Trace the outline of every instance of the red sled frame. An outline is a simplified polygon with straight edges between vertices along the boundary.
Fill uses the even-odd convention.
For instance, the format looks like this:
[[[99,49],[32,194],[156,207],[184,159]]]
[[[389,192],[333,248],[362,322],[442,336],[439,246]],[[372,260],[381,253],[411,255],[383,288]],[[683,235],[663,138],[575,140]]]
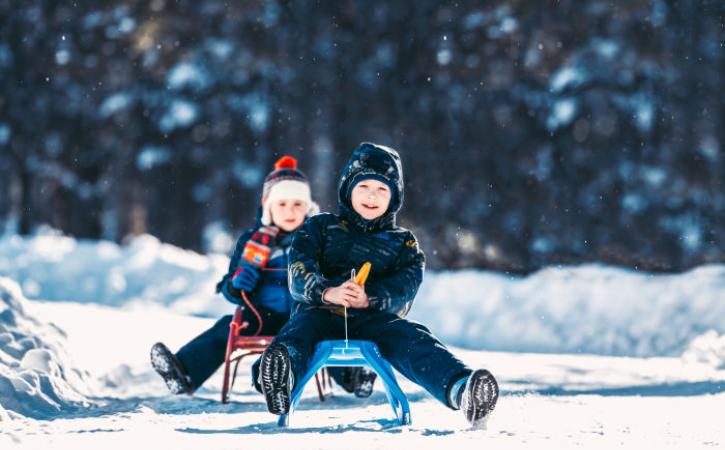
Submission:
[[[243,320],[244,307],[240,305],[236,308],[233,319],[230,323],[230,331],[228,339],[224,364],[224,372],[221,399],[221,403],[227,403],[236,378],[238,367],[242,359],[248,356],[261,354],[275,337],[260,335],[261,327],[261,317],[248,299],[245,292],[241,292],[245,302],[258,318],[260,325],[253,336],[240,336],[240,331],[249,327],[249,322]],[[325,401],[326,396],[325,392],[329,391],[332,387],[331,376],[324,370],[315,375],[315,380],[320,401]]]

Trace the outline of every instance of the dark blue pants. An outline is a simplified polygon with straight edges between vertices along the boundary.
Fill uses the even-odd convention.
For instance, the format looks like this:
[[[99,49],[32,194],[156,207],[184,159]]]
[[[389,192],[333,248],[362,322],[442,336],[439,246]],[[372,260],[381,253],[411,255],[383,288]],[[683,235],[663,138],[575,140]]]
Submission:
[[[205,331],[185,345],[176,353],[177,358],[182,362],[191,378],[192,387],[195,391],[200,386],[224,363],[229,332],[229,325],[233,317],[232,315],[227,315],[218,320],[212,327]],[[289,314],[276,312],[260,306],[256,308],[262,317],[263,325],[260,335],[276,335],[289,318]],[[246,336],[253,335],[258,327],[258,320],[252,312],[247,310],[243,316],[244,320],[249,322],[249,327],[241,330],[240,334]]]
[[[348,335],[350,339],[370,340],[376,343],[382,354],[391,365],[404,376],[422,387],[448,407],[447,391],[453,382],[472,372],[465,364],[449,352],[446,348],[425,326],[399,317],[393,314],[365,311],[357,316],[348,318]],[[277,335],[273,342],[285,345],[290,353],[295,379],[300,380],[307,371],[315,346],[321,340],[344,339],[344,317],[332,313],[323,309],[304,309],[295,313]]]

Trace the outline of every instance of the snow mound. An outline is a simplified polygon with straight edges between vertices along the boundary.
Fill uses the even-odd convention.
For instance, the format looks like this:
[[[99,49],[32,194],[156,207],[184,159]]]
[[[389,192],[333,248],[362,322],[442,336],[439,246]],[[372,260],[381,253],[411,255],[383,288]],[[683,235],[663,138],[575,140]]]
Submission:
[[[725,334],[725,265],[702,266],[686,273],[673,275],[656,275],[600,265],[587,265],[578,267],[548,268],[526,277],[510,277],[500,274],[476,271],[464,271],[427,274],[409,317],[427,324],[444,342],[471,349],[559,353],[586,353],[629,356],[680,356],[692,339],[711,329]]]
[[[138,236],[124,246],[108,241],[77,240],[52,231],[45,231],[34,236],[24,237],[13,235],[0,238],[0,274],[18,281],[28,298],[58,301],[66,300],[87,303],[96,303],[113,306],[123,306],[138,303],[154,303],[172,307],[176,312],[199,315],[216,315],[229,311],[229,304],[215,294],[215,284],[226,271],[229,258],[223,255],[206,256],[163,243],[151,235]]]
[[[18,414],[36,418],[48,418],[60,411],[89,405],[88,374],[73,368],[64,346],[65,338],[64,332],[54,325],[40,322],[26,314],[23,304],[25,300],[17,283],[7,278],[0,277],[0,422]]]
[[[693,339],[688,348],[683,354],[683,359],[687,362],[695,362],[707,364],[717,369],[725,369],[725,334],[719,334],[716,330],[711,330]]]

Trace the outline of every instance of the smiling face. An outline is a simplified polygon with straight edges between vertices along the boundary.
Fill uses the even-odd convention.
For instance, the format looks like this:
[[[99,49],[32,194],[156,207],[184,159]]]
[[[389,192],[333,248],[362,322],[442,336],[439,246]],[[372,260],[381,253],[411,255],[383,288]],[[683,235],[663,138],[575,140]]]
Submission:
[[[391,198],[391,192],[388,186],[383,182],[373,179],[364,179],[355,185],[351,193],[351,203],[355,211],[366,220],[372,220],[381,216],[387,211]]]
[[[295,231],[304,221],[308,206],[305,201],[294,199],[282,199],[271,202],[270,211],[273,224],[279,228],[287,232]]]

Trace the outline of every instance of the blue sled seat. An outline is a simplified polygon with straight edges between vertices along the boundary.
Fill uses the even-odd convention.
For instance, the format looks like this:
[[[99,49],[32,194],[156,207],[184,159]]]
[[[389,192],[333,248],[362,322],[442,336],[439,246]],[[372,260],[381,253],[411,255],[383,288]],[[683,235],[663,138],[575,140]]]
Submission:
[[[398,420],[401,425],[411,425],[411,418],[408,400],[398,384],[391,365],[383,358],[376,344],[372,341],[358,340],[349,340],[347,347],[344,340],[326,340],[318,343],[311,361],[309,369],[302,379],[297,381],[292,393],[289,413],[279,417],[278,426],[289,426],[289,417],[300,399],[305,386],[310,379],[322,368],[328,366],[367,366],[373,369],[383,382],[388,400]]]

